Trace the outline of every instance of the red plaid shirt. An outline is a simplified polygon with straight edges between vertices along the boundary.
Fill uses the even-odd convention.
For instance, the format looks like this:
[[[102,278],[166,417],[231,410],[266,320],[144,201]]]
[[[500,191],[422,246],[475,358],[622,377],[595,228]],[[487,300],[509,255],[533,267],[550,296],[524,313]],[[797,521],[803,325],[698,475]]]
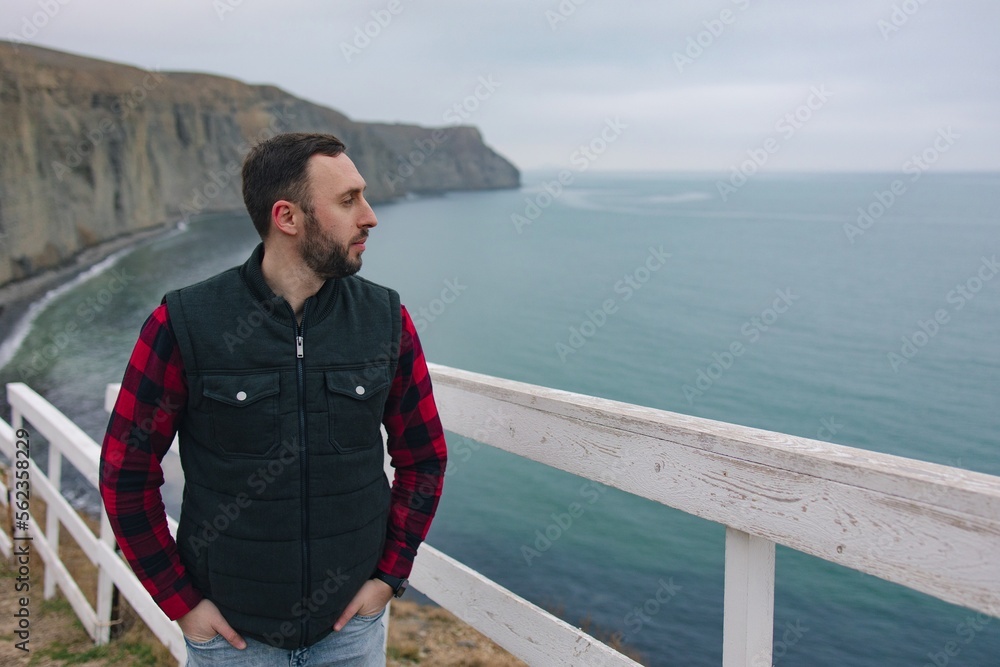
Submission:
[[[180,351],[164,303],[146,319],[128,365],[103,444],[101,458],[100,490],[109,519],[123,553],[147,591],[170,619],[178,619],[192,609],[203,599],[180,560],[175,541],[169,533],[160,488],[164,481],[161,460],[173,442],[188,390]],[[442,489],[447,456],[444,435],[433,396],[430,377],[415,328],[406,308],[401,306],[402,322],[398,367],[386,403],[383,423],[388,434],[387,446],[395,471],[385,549],[377,567],[384,573],[403,579],[409,575],[418,546],[423,542],[431,524]]]

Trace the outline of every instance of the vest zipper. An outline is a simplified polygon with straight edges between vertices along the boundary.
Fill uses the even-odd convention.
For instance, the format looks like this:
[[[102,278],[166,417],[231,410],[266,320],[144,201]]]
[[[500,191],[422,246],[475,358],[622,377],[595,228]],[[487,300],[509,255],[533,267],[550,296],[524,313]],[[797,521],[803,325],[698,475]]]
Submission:
[[[296,366],[296,373],[298,389],[299,448],[300,468],[301,528],[301,563],[303,575],[302,580],[302,600],[309,599],[309,564],[308,541],[309,534],[308,499],[308,465],[306,431],[306,399],[304,373],[304,336],[308,299],[303,306],[302,321],[295,324]],[[308,615],[303,615],[300,621],[300,648],[306,645],[308,625]],[[293,321],[295,321],[295,316],[293,311]]]

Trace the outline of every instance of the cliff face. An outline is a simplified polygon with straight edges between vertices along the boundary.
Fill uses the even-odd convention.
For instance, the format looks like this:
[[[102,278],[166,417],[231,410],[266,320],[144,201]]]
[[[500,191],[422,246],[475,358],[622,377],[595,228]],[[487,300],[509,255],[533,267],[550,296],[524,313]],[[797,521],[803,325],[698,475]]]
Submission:
[[[428,128],[356,122],[333,110],[301,100],[273,86],[253,86],[218,76],[190,73],[158,73],[44,49],[0,41],[0,286],[63,263],[85,248],[116,236],[205,212],[243,208],[239,172],[244,154],[256,142],[286,131],[317,131],[334,133],[348,145],[348,152],[369,183],[369,200],[382,203],[410,192],[518,187],[520,176],[515,167],[484,144],[478,131],[471,127]]]

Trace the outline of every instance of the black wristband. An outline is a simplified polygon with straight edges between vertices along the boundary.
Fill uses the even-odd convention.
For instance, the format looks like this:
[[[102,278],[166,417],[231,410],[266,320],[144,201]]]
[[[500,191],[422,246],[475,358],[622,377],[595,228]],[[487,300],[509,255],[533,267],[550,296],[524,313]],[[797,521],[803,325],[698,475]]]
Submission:
[[[397,598],[401,597],[407,588],[408,584],[408,580],[404,578],[393,577],[380,571],[376,571],[371,578],[380,580],[387,584],[392,588],[394,597]]]

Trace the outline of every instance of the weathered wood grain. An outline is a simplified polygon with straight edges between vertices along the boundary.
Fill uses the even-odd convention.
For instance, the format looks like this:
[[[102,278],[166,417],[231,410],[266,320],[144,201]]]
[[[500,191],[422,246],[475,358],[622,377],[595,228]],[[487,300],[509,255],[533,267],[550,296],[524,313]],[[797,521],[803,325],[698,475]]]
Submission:
[[[1000,483],[1000,478],[945,466],[542,387],[431,364],[435,393],[444,425],[449,430],[572,473],[601,482],[681,510],[984,613],[1000,616]]]

